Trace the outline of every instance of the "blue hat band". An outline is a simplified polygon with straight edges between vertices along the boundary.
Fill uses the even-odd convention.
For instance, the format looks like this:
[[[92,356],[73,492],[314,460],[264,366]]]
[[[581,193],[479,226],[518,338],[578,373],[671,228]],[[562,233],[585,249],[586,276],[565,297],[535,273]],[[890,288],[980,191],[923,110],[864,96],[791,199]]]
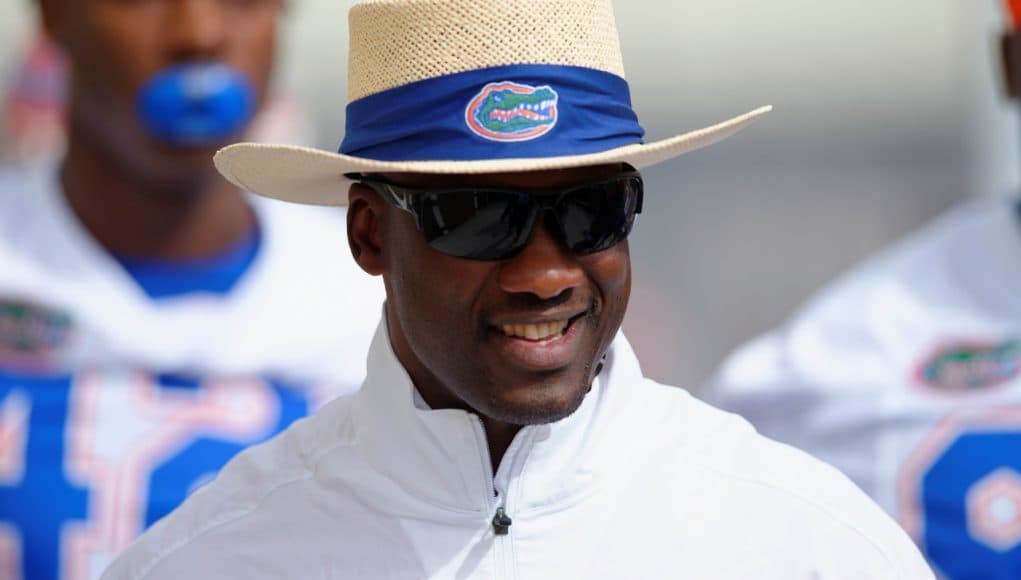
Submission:
[[[629,88],[625,80],[613,74],[588,68],[554,65],[513,65],[457,73],[411,83],[357,100],[348,105],[346,133],[339,153],[362,158],[383,161],[460,161],[555,157],[596,153],[643,142],[644,132],[632,108]]]

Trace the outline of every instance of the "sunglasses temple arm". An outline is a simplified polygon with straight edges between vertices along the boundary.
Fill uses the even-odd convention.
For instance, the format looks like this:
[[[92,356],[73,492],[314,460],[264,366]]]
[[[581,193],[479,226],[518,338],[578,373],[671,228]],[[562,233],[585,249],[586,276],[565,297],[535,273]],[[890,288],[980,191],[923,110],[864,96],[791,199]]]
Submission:
[[[402,190],[390,184],[380,183],[378,190],[388,199],[387,201],[396,207],[410,214],[415,218],[416,226],[420,231],[424,231],[424,227],[422,221],[422,217],[414,207],[411,201],[412,195],[410,192]]]
[[[390,199],[388,201],[397,207],[405,211],[411,212],[410,196],[405,192],[399,192],[394,186],[387,184],[380,184],[384,194]]]

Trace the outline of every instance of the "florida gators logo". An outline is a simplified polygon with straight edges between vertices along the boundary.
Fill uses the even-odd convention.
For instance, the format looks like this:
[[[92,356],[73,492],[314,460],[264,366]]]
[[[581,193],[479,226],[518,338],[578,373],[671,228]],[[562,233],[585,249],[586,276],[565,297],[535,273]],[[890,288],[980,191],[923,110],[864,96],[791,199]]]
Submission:
[[[75,329],[70,316],[64,311],[28,302],[0,298],[0,364],[9,367],[39,370],[53,366],[62,356],[66,355],[73,338]]]
[[[507,81],[487,84],[472,100],[466,110],[466,122],[472,132],[486,139],[499,142],[518,142],[536,139],[550,132],[557,123],[559,94],[548,86],[535,87]]]
[[[1007,340],[1000,342],[967,342],[951,343],[939,349],[921,364],[916,374],[922,383],[932,388],[945,391],[968,391],[998,385],[1014,379],[1021,371],[1021,343],[1017,340]]]

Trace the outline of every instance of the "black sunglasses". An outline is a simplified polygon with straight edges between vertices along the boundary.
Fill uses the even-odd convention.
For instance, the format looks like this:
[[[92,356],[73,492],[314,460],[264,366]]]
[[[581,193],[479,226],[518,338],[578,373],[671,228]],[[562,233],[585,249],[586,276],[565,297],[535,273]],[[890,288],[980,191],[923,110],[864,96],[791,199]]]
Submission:
[[[501,260],[511,258],[528,245],[541,218],[551,216],[544,221],[550,232],[576,254],[583,255],[606,250],[627,238],[643,203],[643,181],[638,171],[629,171],[611,179],[554,190],[529,190],[498,188],[466,187],[432,190],[407,188],[376,180],[359,178],[361,184],[376,191],[391,204],[415,216],[417,225],[431,247],[450,256],[478,260]]]

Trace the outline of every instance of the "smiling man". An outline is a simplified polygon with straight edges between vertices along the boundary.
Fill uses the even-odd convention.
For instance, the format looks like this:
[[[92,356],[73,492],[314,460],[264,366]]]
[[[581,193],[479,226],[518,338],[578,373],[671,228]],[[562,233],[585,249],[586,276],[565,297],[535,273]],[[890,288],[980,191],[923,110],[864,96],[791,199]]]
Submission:
[[[240,144],[218,153],[217,166],[232,181],[266,196],[306,203],[348,203],[348,239],[354,259],[366,273],[383,277],[388,299],[368,359],[369,375],[360,393],[340,399],[272,441],[242,454],[176,512],[153,528],[107,571],[107,580],[207,578],[626,578],[927,579],[933,577],[904,533],[844,477],[805,455],[760,437],[747,423],[643,377],[635,355],[619,331],[632,286],[628,237],[643,206],[672,191],[649,192],[637,170],[721,140],[765,112],[765,108],[706,129],[647,145],[631,107],[609,0],[369,0],[352,8],[348,131],[339,154],[294,147]]]
[[[361,266],[371,274],[384,276],[390,297],[388,313],[393,348],[429,408],[458,408],[478,414],[486,430],[494,471],[521,425],[551,423],[569,416],[580,406],[596,373],[596,366],[622,322],[630,291],[631,277],[626,238],[641,203],[642,185],[639,175],[616,164],[554,171],[452,177],[394,174],[378,180],[364,180],[351,191],[352,243]],[[382,215],[393,213],[384,200],[419,199],[431,195],[437,197],[429,209],[388,215],[384,235],[374,240]],[[436,214],[451,222],[459,219],[458,230],[435,238],[431,248],[414,224],[435,219]],[[559,245],[588,244],[579,260]],[[534,200],[548,200],[553,215],[540,214]],[[605,228],[600,239],[581,228]],[[474,216],[467,214],[486,199],[490,203]],[[474,252],[477,259],[465,259],[463,254]],[[556,195],[532,196],[545,191]],[[371,251],[386,246],[386,252]]]

